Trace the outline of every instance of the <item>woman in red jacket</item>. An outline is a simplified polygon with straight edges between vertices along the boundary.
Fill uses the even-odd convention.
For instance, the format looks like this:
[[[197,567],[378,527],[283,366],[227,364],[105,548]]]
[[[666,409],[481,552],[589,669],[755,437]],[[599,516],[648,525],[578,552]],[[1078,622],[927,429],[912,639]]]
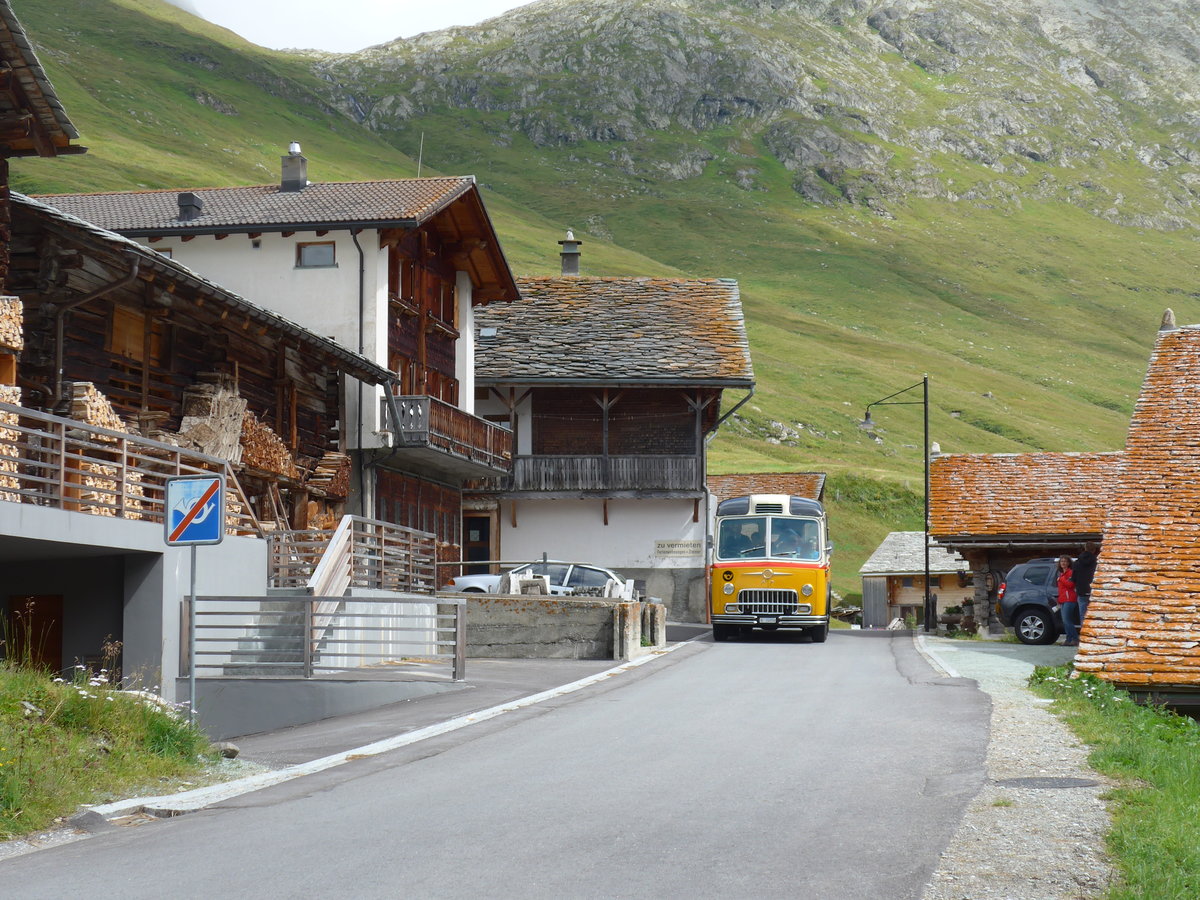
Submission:
[[[1058,595],[1058,602],[1066,634],[1065,646],[1077,646],[1078,642],[1080,626],[1076,588],[1074,584],[1072,570],[1072,559],[1065,555],[1058,558],[1058,577],[1057,581]]]

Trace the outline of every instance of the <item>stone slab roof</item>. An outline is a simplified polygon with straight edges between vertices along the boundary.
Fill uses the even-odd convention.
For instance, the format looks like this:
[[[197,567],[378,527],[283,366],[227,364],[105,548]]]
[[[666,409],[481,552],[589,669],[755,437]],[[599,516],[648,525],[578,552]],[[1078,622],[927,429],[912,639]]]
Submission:
[[[1076,669],[1136,689],[1156,688],[1200,690],[1200,396],[1200,325],[1159,333],[1131,423],[1119,483],[1112,499],[1090,605],[1075,665]]]
[[[178,190],[158,190],[46,195],[39,197],[61,210],[112,231],[139,236],[162,234],[204,234],[259,226],[278,230],[286,226],[373,226],[423,223],[475,186],[472,176],[311,183],[301,191],[282,191],[278,184],[253,186],[187,189],[203,202],[202,213],[187,221],[179,219]]]
[[[145,247],[132,240],[66,213],[38,200],[13,192],[11,196],[14,211],[26,213],[36,218],[120,251],[138,255],[141,269],[155,271],[163,280],[189,283],[207,297],[275,331],[289,334],[312,351],[336,359],[348,374],[370,384],[387,384],[394,379],[393,373],[363,356],[272,311],[264,308],[226,289],[171,259]]]
[[[31,117],[29,137],[12,139],[3,150],[4,155],[54,155],[61,152],[83,153],[84,147],[67,145],[80,136],[68,117],[21,24],[14,14],[9,0],[0,0],[0,58],[12,68],[12,76],[24,97],[24,102],[15,101],[10,91],[0,91],[0,115],[7,116],[28,113]]]
[[[1119,452],[1094,453],[956,454],[934,456],[930,466],[930,532],[936,539],[975,538],[1097,537],[1102,533],[1123,453]]]
[[[482,383],[683,383],[750,387],[754,380],[737,282],[729,279],[691,279],[562,276],[516,279],[521,301],[491,305],[477,312],[476,381]]]
[[[811,472],[790,473],[757,473],[714,475],[707,476],[707,488],[720,501],[734,497],[752,494],[783,494],[799,496],[822,501],[826,474]]]
[[[863,575],[924,575],[924,532],[916,531],[890,532],[858,571]],[[969,569],[968,563],[957,554],[937,546],[931,546],[929,552],[929,571],[933,574],[948,574]]]

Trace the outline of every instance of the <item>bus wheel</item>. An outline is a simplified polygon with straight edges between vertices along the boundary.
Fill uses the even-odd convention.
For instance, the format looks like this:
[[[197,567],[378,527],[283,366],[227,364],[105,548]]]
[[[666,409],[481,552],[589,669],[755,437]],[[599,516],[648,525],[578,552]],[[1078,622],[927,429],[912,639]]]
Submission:
[[[713,638],[714,642],[727,641],[732,637],[734,630],[732,626],[720,624],[713,624],[712,628]]]
[[[808,629],[808,634],[813,643],[821,643],[825,642],[828,634],[829,626],[827,622],[818,626],[812,627]]]

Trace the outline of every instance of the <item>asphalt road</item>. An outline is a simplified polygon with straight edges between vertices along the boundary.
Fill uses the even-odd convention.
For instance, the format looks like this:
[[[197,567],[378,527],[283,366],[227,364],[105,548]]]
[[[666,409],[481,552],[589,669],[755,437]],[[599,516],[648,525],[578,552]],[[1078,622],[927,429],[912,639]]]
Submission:
[[[101,833],[89,839],[0,862],[0,895],[34,899],[103,894],[122,897],[420,898],[505,897],[538,898],[688,897],[917,898],[984,774],[989,702],[970,680],[939,678],[916,652],[907,634],[834,631],[826,644],[766,639],[692,645],[604,684],[406,748],[247,795],[195,814]]]

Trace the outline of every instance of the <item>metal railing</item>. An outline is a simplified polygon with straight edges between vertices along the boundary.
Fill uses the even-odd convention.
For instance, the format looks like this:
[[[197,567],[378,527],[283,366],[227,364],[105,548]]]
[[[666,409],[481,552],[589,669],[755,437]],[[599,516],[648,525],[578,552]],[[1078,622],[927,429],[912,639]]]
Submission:
[[[282,598],[242,597],[199,597],[196,601],[196,677],[303,678],[340,673],[364,679],[400,680],[418,675],[438,674],[428,668],[438,661],[449,661],[451,679],[464,680],[466,655],[465,599],[299,597]],[[182,641],[181,671],[190,671],[186,639]],[[182,621],[186,630],[189,600],[184,599]]]
[[[354,516],[345,516],[336,530],[285,531],[269,533],[269,576],[272,587],[297,588],[327,596],[339,597],[350,587],[410,593],[432,593],[436,587],[436,535],[386,522]]]
[[[400,420],[396,424],[396,446],[401,447],[426,446],[438,449],[456,457],[478,463],[497,470],[507,470],[513,454],[513,434],[507,429],[466,412],[450,404],[429,396],[395,396],[396,407]]]
[[[700,491],[704,485],[701,461],[697,456],[605,456],[601,455],[539,456],[519,456],[513,460],[512,475],[486,478],[470,482],[470,489],[482,491],[644,490]]]
[[[251,511],[251,507],[227,461],[152,440],[0,402],[0,501],[24,503],[111,517],[162,523],[164,514],[166,479],[173,476],[224,473],[227,485],[226,533],[262,536],[262,531]]]

